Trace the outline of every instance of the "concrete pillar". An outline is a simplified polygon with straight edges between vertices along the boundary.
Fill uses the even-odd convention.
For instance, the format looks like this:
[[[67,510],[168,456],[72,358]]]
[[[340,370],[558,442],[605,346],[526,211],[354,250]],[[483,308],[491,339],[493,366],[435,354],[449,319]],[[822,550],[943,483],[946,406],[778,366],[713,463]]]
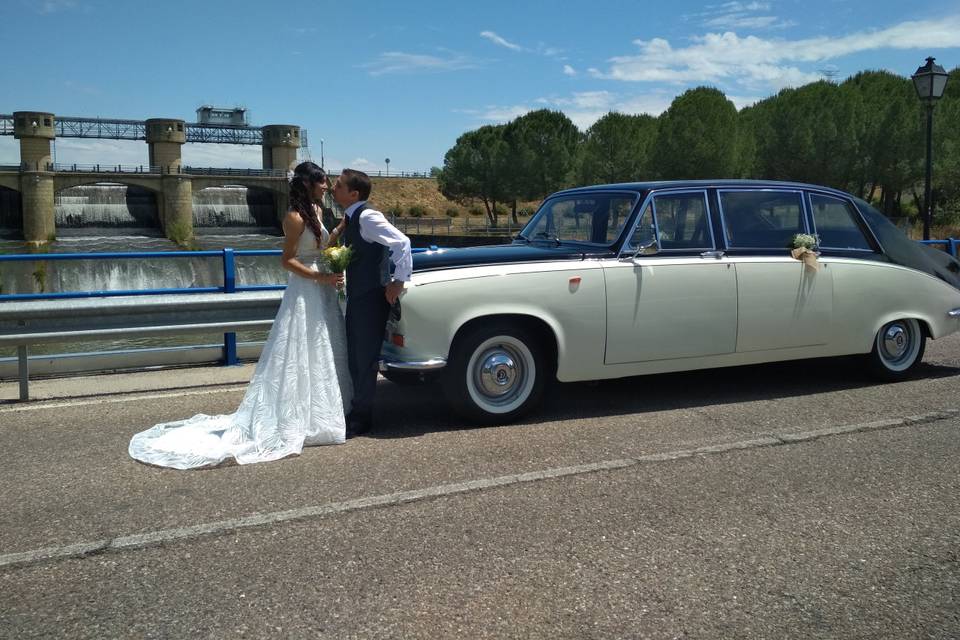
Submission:
[[[55,138],[54,114],[42,112],[14,112],[14,137],[20,140],[21,160],[21,189],[24,237],[28,242],[39,243],[47,242],[55,238],[55,206],[53,173],[49,170],[51,161],[51,140]]]
[[[192,180],[186,175],[180,174],[162,175],[161,184],[162,192],[159,199],[160,217],[165,236],[184,248],[192,245],[193,237],[192,186]]]
[[[297,150],[300,145],[300,127],[293,125],[269,125],[262,127],[263,145],[263,168],[286,171],[292,171],[297,166]]]
[[[289,209],[289,183],[283,185],[280,189],[273,191],[275,207],[278,223],[282,223],[284,217]]]
[[[157,118],[145,120],[146,138],[149,149],[149,163],[151,167],[159,167],[163,173],[179,173],[182,163],[181,156],[182,146],[186,141],[185,122],[181,120]]]

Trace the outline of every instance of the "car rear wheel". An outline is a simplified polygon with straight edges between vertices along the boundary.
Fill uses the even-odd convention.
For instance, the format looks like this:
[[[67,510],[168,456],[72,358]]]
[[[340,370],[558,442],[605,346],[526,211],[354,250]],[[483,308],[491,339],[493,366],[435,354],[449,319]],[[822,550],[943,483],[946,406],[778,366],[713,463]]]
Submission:
[[[455,410],[468,419],[485,424],[502,424],[515,420],[533,408],[541,399],[547,374],[543,347],[535,335],[521,327],[508,324],[478,326],[459,338],[453,347],[444,376],[445,391]]]
[[[882,380],[895,381],[907,378],[921,361],[924,353],[926,339],[919,322],[915,319],[899,319],[884,325],[877,333],[871,353],[867,356],[871,373]]]

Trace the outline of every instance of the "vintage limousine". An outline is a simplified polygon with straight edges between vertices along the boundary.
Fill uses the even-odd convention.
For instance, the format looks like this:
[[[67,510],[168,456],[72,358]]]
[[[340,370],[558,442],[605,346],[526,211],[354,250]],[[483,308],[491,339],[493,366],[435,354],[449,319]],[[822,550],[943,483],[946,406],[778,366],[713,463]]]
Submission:
[[[460,413],[479,422],[507,423],[535,406],[549,380],[578,381],[861,353],[867,369],[889,381],[906,377],[922,358],[926,341],[960,330],[960,261],[909,239],[866,202],[837,190],[808,184],[725,180],[618,184],[571,189],[549,196],[512,244],[426,252],[415,255],[413,279],[390,318],[382,353],[381,370],[387,378],[400,383],[439,377],[447,397]],[[798,233],[816,237],[816,260],[801,262],[790,253]]]

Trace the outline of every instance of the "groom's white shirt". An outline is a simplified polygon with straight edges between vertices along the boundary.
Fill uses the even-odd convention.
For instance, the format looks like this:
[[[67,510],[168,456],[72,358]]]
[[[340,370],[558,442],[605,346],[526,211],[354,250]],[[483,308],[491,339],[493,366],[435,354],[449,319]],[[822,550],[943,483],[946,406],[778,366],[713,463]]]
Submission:
[[[359,222],[361,237],[368,242],[381,244],[390,250],[390,258],[394,266],[393,280],[397,281],[406,282],[410,281],[412,270],[412,259],[411,244],[409,238],[388,222],[382,212],[368,208],[362,212]],[[358,201],[346,209],[345,216],[348,220],[359,207],[365,204],[365,201]]]

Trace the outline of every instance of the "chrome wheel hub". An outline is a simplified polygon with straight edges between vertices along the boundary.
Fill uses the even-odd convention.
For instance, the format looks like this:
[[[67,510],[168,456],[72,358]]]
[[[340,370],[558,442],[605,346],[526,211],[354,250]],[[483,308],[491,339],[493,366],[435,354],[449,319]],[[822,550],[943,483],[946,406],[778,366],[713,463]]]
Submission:
[[[910,336],[905,327],[899,324],[894,324],[887,327],[883,335],[883,348],[889,358],[896,360],[902,357],[906,353],[910,346]]]
[[[511,393],[520,377],[520,372],[514,358],[504,350],[497,349],[486,354],[480,365],[479,372],[480,386],[484,394],[491,397],[499,397]]]

